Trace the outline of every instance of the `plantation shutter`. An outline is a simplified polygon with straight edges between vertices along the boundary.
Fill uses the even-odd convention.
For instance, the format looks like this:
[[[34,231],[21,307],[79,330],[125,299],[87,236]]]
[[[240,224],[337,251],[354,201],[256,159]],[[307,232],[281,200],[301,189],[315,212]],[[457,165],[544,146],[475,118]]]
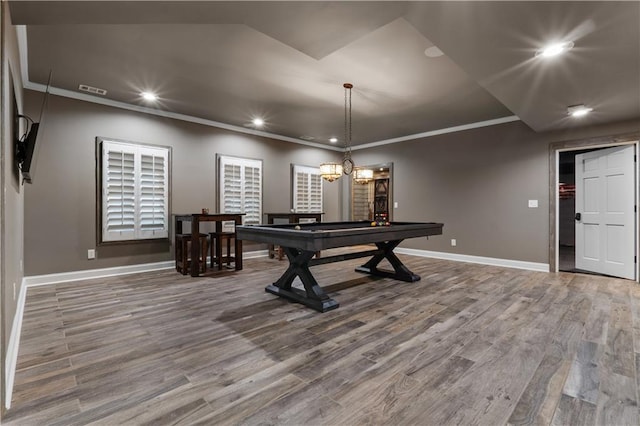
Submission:
[[[319,168],[310,167],[304,166],[294,165],[293,170],[293,207],[296,212],[307,213],[318,213],[322,212],[322,180]]]
[[[140,147],[140,156],[139,203],[138,202],[139,212],[138,216],[139,222],[139,230],[141,238],[157,238],[168,237],[168,186],[167,177],[168,151],[165,149],[159,149],[147,147]]]
[[[103,142],[103,164],[102,173],[103,191],[102,198],[103,202],[102,211],[103,241],[114,241],[129,240],[135,237],[136,218],[135,213],[135,148],[129,146]]]
[[[142,146],[122,142],[102,141],[102,203],[101,207],[102,229],[102,242],[121,241],[141,239],[168,238],[168,149]]]
[[[244,219],[244,223],[250,225],[256,225],[261,223],[261,198],[261,167],[247,165],[244,169],[244,180],[245,184],[244,203],[244,211],[245,215]]]
[[[223,213],[242,213],[242,169],[241,165],[229,163],[222,166],[222,173],[221,180],[223,187],[222,194],[223,200],[221,204]]]
[[[322,200],[322,178],[320,174],[319,169],[317,169],[317,173],[310,174],[310,193],[309,212],[315,213],[319,213],[323,211]]]
[[[221,213],[245,213],[243,224],[260,224],[262,215],[262,162],[259,160],[255,160],[233,157],[219,156],[220,200]],[[224,223],[224,229],[228,231],[232,230],[233,224]]]

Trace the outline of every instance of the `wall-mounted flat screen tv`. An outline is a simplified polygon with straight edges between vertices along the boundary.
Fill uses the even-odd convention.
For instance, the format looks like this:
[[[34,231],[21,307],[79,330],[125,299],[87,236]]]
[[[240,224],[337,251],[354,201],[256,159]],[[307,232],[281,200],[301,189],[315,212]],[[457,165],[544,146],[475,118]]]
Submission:
[[[43,119],[43,115],[47,104],[51,79],[51,73],[50,71],[48,81],[41,107],[39,121],[35,123],[29,116],[18,114],[17,118],[24,118],[27,122],[27,130],[22,137],[18,138],[16,142],[16,162],[22,174],[23,182],[28,183],[32,183],[37,157],[37,152],[39,147],[38,140],[39,129]]]

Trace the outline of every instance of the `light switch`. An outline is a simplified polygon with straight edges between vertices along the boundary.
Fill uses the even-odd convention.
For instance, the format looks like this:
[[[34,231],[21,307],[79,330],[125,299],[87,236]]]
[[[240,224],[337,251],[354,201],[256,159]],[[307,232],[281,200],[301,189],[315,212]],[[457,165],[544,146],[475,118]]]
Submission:
[[[394,208],[398,208],[398,202],[394,202]]]
[[[538,200],[528,200],[528,207],[531,208],[538,208]]]

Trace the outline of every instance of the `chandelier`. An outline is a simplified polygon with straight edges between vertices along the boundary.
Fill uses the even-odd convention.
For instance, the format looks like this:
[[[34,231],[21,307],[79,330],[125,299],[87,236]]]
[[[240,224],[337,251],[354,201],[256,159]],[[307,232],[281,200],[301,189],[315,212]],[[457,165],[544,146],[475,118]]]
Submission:
[[[373,181],[373,171],[372,169],[360,168],[356,168],[354,171],[354,181],[359,184],[363,185],[369,183],[372,179]]]
[[[352,107],[351,98],[351,90],[354,86],[350,83],[343,83],[344,90],[345,108],[344,129],[345,151],[343,160],[341,164],[333,162],[329,162],[320,164],[320,171],[322,178],[330,182],[332,182],[339,178],[342,174],[350,175],[355,167],[351,155],[352,124],[351,111]]]
[[[343,170],[342,165],[337,163],[330,162],[328,163],[324,163],[320,164],[320,173],[323,179],[327,180],[328,182],[332,182],[339,178],[343,174]]]

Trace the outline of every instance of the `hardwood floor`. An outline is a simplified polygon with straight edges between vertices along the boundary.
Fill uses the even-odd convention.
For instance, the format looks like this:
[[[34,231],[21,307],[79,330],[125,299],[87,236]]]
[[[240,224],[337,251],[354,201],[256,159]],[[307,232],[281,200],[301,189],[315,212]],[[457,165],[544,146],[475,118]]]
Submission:
[[[640,359],[640,291],[636,282],[576,274],[551,274],[439,260],[399,256],[423,280],[411,283],[367,277],[352,270],[363,261],[356,260],[312,268],[319,282],[340,304],[339,309],[322,314],[265,293],[264,287],[279,277],[287,263],[264,259],[246,259],[243,271],[192,279],[170,270],[32,288],[28,290],[12,405],[5,418],[6,425],[143,424],[287,424],[350,425],[371,424],[412,425],[475,424],[639,425],[638,395]]]

